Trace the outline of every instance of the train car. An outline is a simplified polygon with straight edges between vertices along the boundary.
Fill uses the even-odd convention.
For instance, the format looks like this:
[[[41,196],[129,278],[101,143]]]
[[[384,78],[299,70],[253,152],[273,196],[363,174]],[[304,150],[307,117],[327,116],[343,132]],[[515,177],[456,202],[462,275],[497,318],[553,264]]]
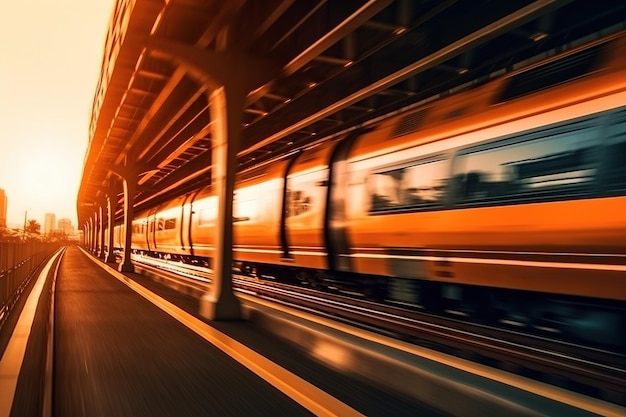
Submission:
[[[532,327],[550,332],[569,333],[585,339],[624,344],[617,330],[624,326],[626,263],[626,69],[624,34],[620,34],[536,63],[480,86],[398,115],[353,138],[345,138],[332,152],[315,150],[316,187],[329,188],[329,204],[324,215],[325,229],[321,231],[311,224],[307,232],[318,240],[287,247],[290,252],[315,253],[321,240],[333,289],[343,284],[372,297],[482,320],[494,320],[519,328]],[[307,210],[306,194],[289,183],[298,176],[297,158],[285,181],[287,207],[294,191]],[[289,245],[298,241],[288,220],[283,226]],[[315,269],[304,272],[314,276],[320,266],[298,261],[296,265]]]
[[[499,320],[523,328],[531,322],[550,331],[585,330],[587,339],[615,337],[613,323],[623,319],[626,294],[626,112],[626,46],[623,35],[582,47],[523,69],[485,85],[388,120],[356,140],[348,159],[348,198],[331,204],[343,204],[350,248],[345,254],[347,270],[360,274],[391,277],[384,296],[403,302],[422,304],[460,315],[489,315],[506,310]]]
[[[499,323],[517,328],[533,328],[611,344],[626,344],[623,334],[626,294],[626,62],[626,37],[623,32],[535,62],[493,80],[400,113],[374,125],[353,131],[345,136],[238,174],[233,205],[234,261],[239,271],[263,278],[294,278],[302,283],[462,317]],[[160,208],[154,223],[170,209],[178,220],[169,236],[164,230],[155,232],[151,250],[205,260],[208,266],[213,255],[217,198],[205,189]]]

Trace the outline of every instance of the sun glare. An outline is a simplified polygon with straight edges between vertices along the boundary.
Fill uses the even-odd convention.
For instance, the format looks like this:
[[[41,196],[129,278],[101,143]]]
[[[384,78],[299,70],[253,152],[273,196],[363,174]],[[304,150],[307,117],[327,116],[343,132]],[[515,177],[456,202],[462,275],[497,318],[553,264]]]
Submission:
[[[75,198],[77,182],[75,170],[69,158],[65,157],[62,149],[52,150],[39,148],[41,149],[33,149],[27,154],[20,156],[19,171],[19,187],[23,193],[32,204],[43,210],[47,210],[53,202],[63,198]]]

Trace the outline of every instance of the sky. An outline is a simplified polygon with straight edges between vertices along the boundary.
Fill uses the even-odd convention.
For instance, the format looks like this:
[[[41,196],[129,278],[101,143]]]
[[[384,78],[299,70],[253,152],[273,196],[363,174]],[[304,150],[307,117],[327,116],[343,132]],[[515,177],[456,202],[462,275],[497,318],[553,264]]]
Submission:
[[[43,228],[45,213],[55,213],[56,219],[69,218],[76,228],[77,222],[76,203],[87,145],[92,103],[100,73],[107,27],[116,0],[2,0],[0,19],[0,188],[4,189],[8,199],[7,222],[10,227],[23,227],[25,217],[37,221]]]

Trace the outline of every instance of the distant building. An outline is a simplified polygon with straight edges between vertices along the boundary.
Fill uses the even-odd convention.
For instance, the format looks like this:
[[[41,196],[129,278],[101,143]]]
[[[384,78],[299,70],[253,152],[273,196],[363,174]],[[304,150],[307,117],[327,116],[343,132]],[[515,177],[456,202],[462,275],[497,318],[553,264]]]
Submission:
[[[6,224],[7,212],[8,200],[6,194],[4,190],[0,188],[0,227],[5,227],[8,225]]]
[[[45,215],[44,228],[44,235],[48,236],[53,234],[55,230],[56,218],[54,213],[46,213]]]
[[[62,235],[66,237],[70,237],[74,235],[74,229],[72,225],[71,220],[67,218],[63,218],[58,220],[58,229]]]

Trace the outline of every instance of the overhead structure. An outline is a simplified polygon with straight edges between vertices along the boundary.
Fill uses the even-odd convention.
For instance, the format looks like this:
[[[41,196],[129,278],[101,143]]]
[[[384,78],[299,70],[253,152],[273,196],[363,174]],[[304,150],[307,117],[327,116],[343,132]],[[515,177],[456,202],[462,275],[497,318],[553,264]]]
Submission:
[[[83,225],[94,211],[92,204],[110,183],[118,180],[111,167],[122,166],[128,154],[135,154],[140,177],[135,196],[135,209],[147,208],[176,193],[182,194],[210,182],[210,117],[206,85],[177,60],[150,47],[168,41],[210,51],[233,47],[253,57],[262,57],[278,67],[275,77],[249,94],[245,104],[241,147],[238,162],[241,168],[301,147],[416,102],[445,94],[468,83],[476,83],[542,52],[549,53],[577,39],[623,24],[626,6],[623,2],[590,0],[483,1],[395,0],[266,0],[262,1],[242,0],[119,0],[115,7],[106,41],[101,74],[93,103],[88,146],[77,203],[79,225]]]
[[[541,54],[548,55],[582,39],[596,37],[625,28],[626,3],[606,0],[513,0],[509,1],[429,0],[117,0],[106,39],[101,75],[93,102],[88,147],[77,201],[78,219],[93,250],[110,261],[111,233],[105,241],[104,229],[120,222],[130,231],[133,211],[151,208],[167,200],[215,182],[225,174],[224,195],[232,193],[229,175],[274,157],[303,148],[364,125],[400,109],[478,85]],[[133,269],[127,256],[121,268]],[[233,105],[233,99],[239,109],[219,110]],[[219,142],[230,150],[217,151]],[[224,87],[232,93],[216,95]],[[126,235],[126,247],[130,247],[130,235]],[[222,218],[230,218],[226,207]]]

